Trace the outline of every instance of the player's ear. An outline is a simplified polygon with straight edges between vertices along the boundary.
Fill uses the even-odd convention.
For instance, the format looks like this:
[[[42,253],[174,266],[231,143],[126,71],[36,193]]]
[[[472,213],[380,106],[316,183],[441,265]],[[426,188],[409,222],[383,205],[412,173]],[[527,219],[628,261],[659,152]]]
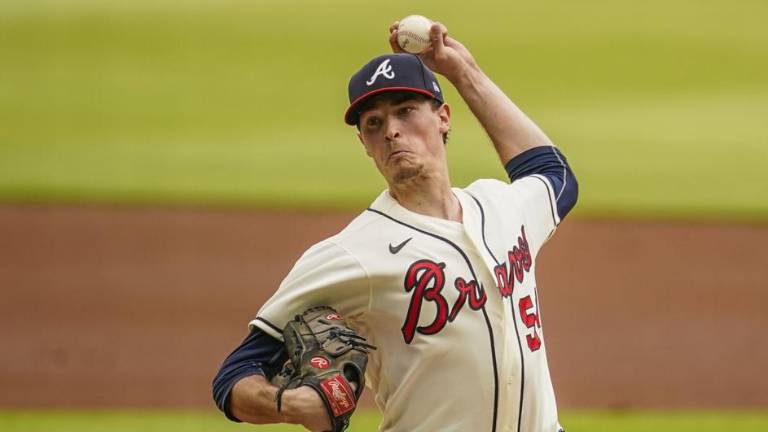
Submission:
[[[359,140],[364,147],[367,155],[370,157],[372,157],[372,155],[370,151],[369,150],[368,146],[366,146],[364,141],[363,140],[361,133],[358,131],[356,134]]]
[[[440,119],[440,133],[443,134],[448,133],[450,129],[450,122],[451,112],[450,107],[447,103],[443,103],[438,110],[438,115]]]

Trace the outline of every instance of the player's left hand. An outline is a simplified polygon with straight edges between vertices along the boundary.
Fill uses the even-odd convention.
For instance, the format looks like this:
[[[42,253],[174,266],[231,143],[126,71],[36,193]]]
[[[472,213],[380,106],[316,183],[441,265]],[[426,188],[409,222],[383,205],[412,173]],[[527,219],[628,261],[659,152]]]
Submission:
[[[477,65],[472,55],[466,47],[458,41],[448,36],[448,30],[441,22],[434,22],[430,30],[431,46],[418,55],[429,69],[444,76],[448,79],[453,82],[461,77],[461,75],[469,69],[476,69]],[[399,22],[394,22],[389,29],[389,43],[394,53],[402,53],[406,52],[397,44],[397,30]]]
[[[283,338],[289,359],[281,372],[272,378],[272,384],[279,387],[275,397],[277,413],[282,413],[283,396],[289,395],[289,403],[295,403],[296,399],[291,400],[294,396],[298,396],[298,401],[305,404],[305,409],[300,411],[310,415],[301,416],[299,422],[311,431],[326,430],[333,432],[341,432],[347,428],[363,389],[369,352],[377,348],[366,343],[366,339],[356,333],[333,308],[326,306],[316,306],[308,309],[287,323],[283,331]],[[325,409],[325,415],[320,415],[318,407]]]

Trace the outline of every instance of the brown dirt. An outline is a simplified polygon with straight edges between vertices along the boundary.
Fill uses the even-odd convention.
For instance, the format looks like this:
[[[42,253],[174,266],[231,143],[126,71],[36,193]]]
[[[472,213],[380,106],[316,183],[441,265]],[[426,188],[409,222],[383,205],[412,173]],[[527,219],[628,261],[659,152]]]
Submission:
[[[349,214],[307,214],[246,211],[22,206],[0,206],[0,344],[0,407],[89,407],[112,406],[210,407],[210,380],[222,359],[246,333],[246,323],[308,245],[338,230],[352,218]],[[568,220],[540,256],[538,278],[552,373],[561,407],[735,408],[768,406],[768,377],[762,371],[768,360],[766,337],[768,294],[768,227],[583,221]]]

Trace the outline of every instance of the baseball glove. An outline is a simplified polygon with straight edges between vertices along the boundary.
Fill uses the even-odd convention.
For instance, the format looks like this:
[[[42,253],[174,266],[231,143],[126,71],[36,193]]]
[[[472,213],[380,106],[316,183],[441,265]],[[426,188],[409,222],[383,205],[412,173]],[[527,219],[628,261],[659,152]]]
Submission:
[[[305,385],[317,391],[325,405],[332,423],[332,432],[340,432],[346,429],[364,387],[364,376],[370,350],[377,348],[366,343],[364,338],[348,327],[343,319],[334,309],[327,306],[319,306],[308,309],[286,325],[283,334],[288,360],[280,373],[274,376],[270,382],[279,387],[276,397],[277,411],[280,412],[283,391]],[[355,382],[358,388],[354,389],[349,382]]]

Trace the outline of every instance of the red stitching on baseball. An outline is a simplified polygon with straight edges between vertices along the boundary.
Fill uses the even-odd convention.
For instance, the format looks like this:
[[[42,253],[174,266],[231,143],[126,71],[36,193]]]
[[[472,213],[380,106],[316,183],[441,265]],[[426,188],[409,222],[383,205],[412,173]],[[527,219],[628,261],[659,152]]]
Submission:
[[[431,40],[421,37],[421,36],[414,33],[411,31],[406,30],[402,31],[398,31],[398,36],[401,35],[405,35],[405,36],[413,38],[422,43],[427,43]]]

